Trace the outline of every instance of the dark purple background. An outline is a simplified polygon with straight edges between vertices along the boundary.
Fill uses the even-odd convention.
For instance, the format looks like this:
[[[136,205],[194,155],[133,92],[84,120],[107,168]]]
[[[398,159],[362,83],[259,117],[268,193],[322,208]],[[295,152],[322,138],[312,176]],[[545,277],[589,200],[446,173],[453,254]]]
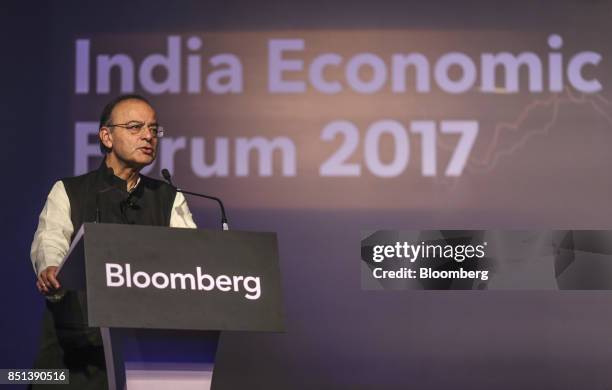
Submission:
[[[504,389],[530,388],[547,389],[612,389],[612,295],[608,292],[373,292],[360,290],[359,243],[361,229],[388,228],[578,227],[609,228],[611,224],[594,212],[592,223],[570,220],[562,215],[544,220],[516,209],[498,213],[466,211],[447,214],[442,220],[430,212],[376,212],[357,210],[339,212],[235,210],[228,206],[233,229],[278,231],[286,303],[287,333],[282,335],[224,334],[216,377],[218,389],[253,388],[304,389],[436,389],[441,388]],[[4,137],[3,166],[7,175],[2,193],[4,266],[2,271],[3,309],[0,324],[0,368],[29,368],[37,349],[43,301],[35,289],[29,251],[39,212],[54,180],[72,173],[73,44],[75,37],[104,32],[159,32],[333,28],[503,29],[546,32],[563,25],[564,31],[589,27],[607,35],[612,14],[609,1],[405,1],[284,1],[164,2],[111,0],[96,2],[4,2],[0,18],[2,56],[0,122]],[[217,210],[199,201],[190,202],[201,227],[216,228]]]

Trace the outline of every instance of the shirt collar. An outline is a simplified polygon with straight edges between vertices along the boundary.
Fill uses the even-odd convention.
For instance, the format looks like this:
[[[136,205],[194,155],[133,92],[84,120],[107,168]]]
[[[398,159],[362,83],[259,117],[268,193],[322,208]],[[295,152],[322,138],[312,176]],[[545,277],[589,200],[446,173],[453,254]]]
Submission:
[[[141,179],[140,175],[138,175],[136,183],[130,188],[129,187],[128,192],[132,192],[137,188],[140,183]]]
[[[141,181],[141,177],[139,173],[136,183],[130,188],[126,191],[127,187],[127,182],[121,178],[115,175],[112,169],[106,165],[105,159],[103,159],[100,166],[98,170],[99,174],[107,185],[111,186],[126,192],[130,193],[137,189]]]

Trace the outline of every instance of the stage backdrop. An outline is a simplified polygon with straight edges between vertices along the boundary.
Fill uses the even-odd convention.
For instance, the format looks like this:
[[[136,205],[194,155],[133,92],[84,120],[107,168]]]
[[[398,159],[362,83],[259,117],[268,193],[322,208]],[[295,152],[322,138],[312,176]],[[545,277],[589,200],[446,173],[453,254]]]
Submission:
[[[0,367],[29,367],[37,348],[42,300],[36,293],[27,251],[46,195],[55,179],[96,169],[100,161],[97,139],[99,113],[106,102],[122,93],[139,93],[150,99],[165,130],[156,162],[144,172],[155,177],[166,167],[180,187],[223,197],[232,230],[278,231],[288,333],[257,335],[230,332],[223,337],[216,376],[218,388],[349,389],[435,389],[445,387],[488,389],[543,388],[612,388],[608,367],[612,354],[612,295],[608,292],[437,292],[361,290],[360,280],[360,242],[362,229],[611,228],[612,91],[609,1],[434,1],[420,2],[230,2],[222,4],[185,3],[171,7],[144,2],[64,3],[45,4],[33,12],[24,5],[13,5],[4,36],[7,59],[2,72],[6,78],[4,121],[12,146],[5,154],[12,184],[2,197],[8,217],[4,228],[8,295],[2,326]],[[219,217],[215,205],[199,199],[188,199],[198,226],[217,229]]]

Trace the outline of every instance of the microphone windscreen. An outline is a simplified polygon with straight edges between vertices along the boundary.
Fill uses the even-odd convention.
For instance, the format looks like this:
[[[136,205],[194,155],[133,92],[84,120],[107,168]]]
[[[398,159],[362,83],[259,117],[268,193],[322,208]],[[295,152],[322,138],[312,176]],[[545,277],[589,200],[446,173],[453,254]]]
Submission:
[[[170,181],[170,177],[171,177],[169,172],[168,170],[164,168],[164,169],[161,170],[161,171],[163,178],[167,180],[168,181]]]

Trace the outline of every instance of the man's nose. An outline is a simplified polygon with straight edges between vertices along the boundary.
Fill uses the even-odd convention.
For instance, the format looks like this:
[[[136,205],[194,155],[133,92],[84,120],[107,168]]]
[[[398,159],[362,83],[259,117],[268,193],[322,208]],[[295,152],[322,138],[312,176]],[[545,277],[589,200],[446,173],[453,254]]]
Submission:
[[[141,130],[141,136],[142,138],[147,140],[151,140],[154,138],[155,138],[153,131],[149,126],[143,126],[143,128]]]

